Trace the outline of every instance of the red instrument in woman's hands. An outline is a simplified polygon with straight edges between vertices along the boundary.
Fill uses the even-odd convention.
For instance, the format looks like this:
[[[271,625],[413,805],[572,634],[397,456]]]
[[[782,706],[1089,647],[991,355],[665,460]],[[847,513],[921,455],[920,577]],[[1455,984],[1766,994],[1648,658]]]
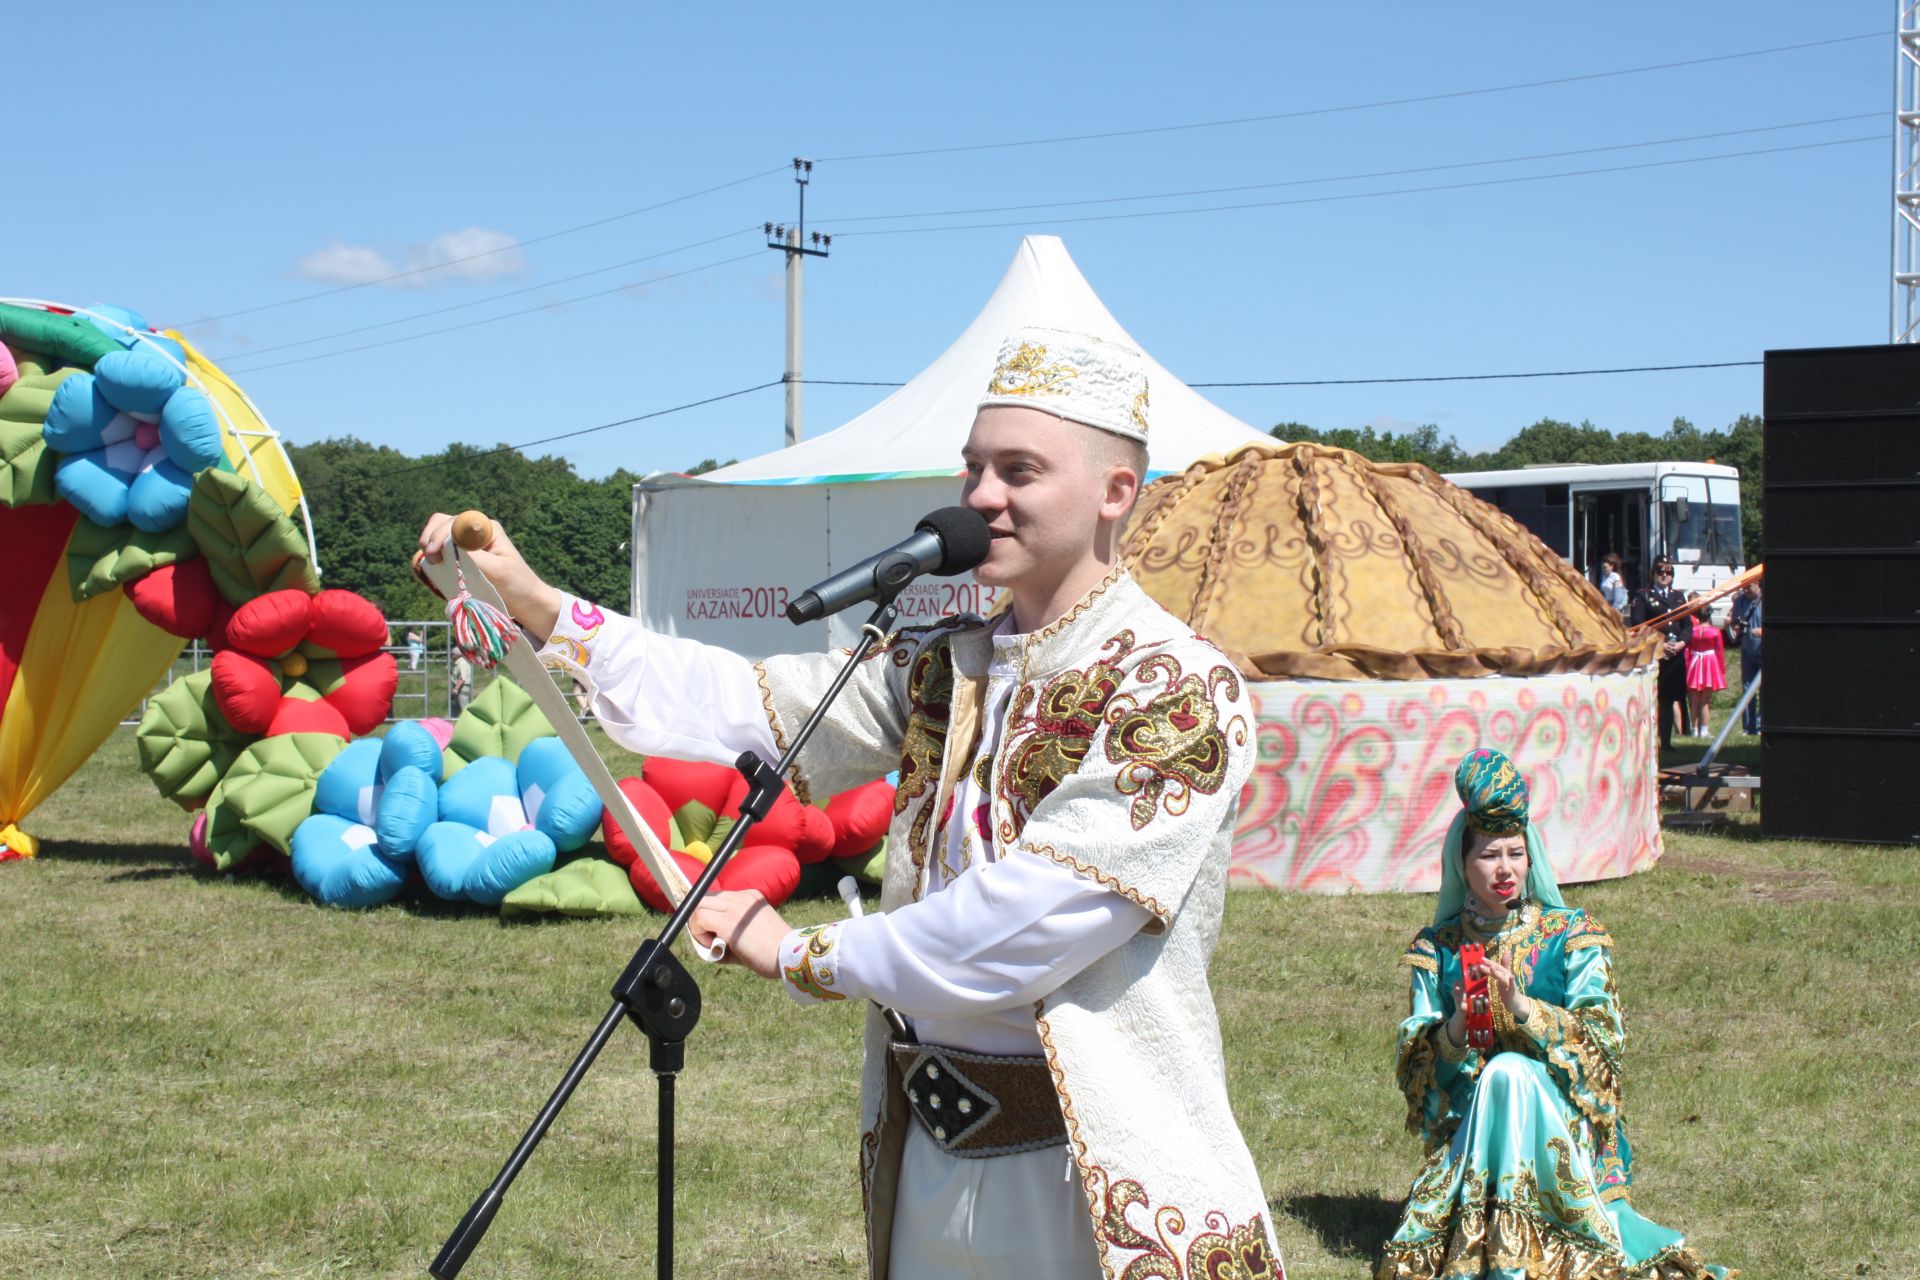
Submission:
[[[1466,1039],[1468,1046],[1485,1051],[1494,1047],[1493,1023],[1488,980],[1483,965],[1485,958],[1484,946],[1467,942],[1460,947],[1460,958],[1462,969],[1462,996],[1466,1021]]]

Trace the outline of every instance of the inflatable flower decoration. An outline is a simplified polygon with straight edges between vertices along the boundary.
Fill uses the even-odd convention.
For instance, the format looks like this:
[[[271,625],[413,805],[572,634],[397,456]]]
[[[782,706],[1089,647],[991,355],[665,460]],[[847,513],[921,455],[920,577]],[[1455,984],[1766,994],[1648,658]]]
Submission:
[[[270,736],[303,732],[329,733],[345,739],[369,732],[386,718],[399,677],[394,657],[382,651],[388,637],[385,619],[372,603],[347,590],[325,590],[314,595],[292,588],[266,593],[240,606],[225,627],[225,646],[213,656],[212,683],[215,698],[228,723],[239,732]]]
[[[377,905],[397,895],[415,866],[431,891],[448,900],[497,905],[516,887],[553,869],[560,854],[580,849],[600,824],[600,804],[589,783],[557,738],[542,738],[527,745],[515,763],[493,755],[474,760],[443,781],[445,758],[439,742],[420,724],[397,724],[384,740],[365,739],[350,746],[322,773],[314,798],[314,812],[293,834],[293,872],[304,889],[323,904],[356,907]]]
[[[101,356],[91,372],[76,373],[62,381],[54,393],[42,433],[47,447],[61,455],[53,478],[56,492],[96,525],[107,527],[127,523],[152,534],[176,529],[185,518],[195,473],[219,463],[223,456],[220,425],[212,404],[201,390],[186,385],[181,367],[149,350],[119,350]]]
[[[748,792],[744,776],[723,766],[649,757],[639,778],[622,779],[618,784],[640,817],[670,852],[690,881],[698,878],[740,816],[740,804]],[[739,849],[714,881],[716,889],[758,889],[776,906],[788,900],[799,884],[803,865],[822,861],[832,853],[835,833],[826,814],[783,789],[766,818],[752,825]],[[659,911],[668,911],[670,902],[638,857],[630,839],[608,812],[603,815],[608,855],[627,868],[634,889],[643,901]]]
[[[324,904],[357,907],[378,905],[396,896],[407,882],[418,837],[437,817],[437,787],[443,768],[439,745],[425,728],[410,722],[395,725],[383,739],[363,739],[347,746],[320,774],[313,797],[313,812],[295,828],[292,839],[293,876],[310,895]],[[382,829],[388,838],[384,848],[379,840]]]

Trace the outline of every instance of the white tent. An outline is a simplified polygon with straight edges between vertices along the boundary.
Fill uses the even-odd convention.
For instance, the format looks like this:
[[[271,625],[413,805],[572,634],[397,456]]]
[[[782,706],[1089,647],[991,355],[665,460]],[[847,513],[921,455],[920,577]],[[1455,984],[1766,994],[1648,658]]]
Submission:
[[[828,621],[795,629],[782,615],[788,596],[907,535],[922,514],[958,501],[961,449],[1005,335],[1032,324],[1074,330],[1140,348],[1094,293],[1056,236],[1028,236],[982,311],[944,353],[895,393],[835,431],[694,478],[657,474],[636,485],[633,513],[633,597],[636,614],[650,629],[716,643],[756,659],[775,652],[807,651],[850,642],[866,612],[857,608]],[[1182,469],[1198,457],[1234,448],[1262,434],[1203,398],[1147,355],[1151,426],[1150,465],[1156,473]],[[989,607],[991,596],[965,579],[923,579],[900,598],[903,621]]]

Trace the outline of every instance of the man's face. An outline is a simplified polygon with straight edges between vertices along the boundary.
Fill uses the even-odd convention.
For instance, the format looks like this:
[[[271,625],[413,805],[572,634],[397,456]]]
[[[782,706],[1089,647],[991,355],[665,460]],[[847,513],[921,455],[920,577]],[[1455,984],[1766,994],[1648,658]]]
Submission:
[[[1106,491],[1105,477],[1088,460],[1083,433],[1094,430],[1039,410],[1012,406],[991,406],[979,409],[962,455],[967,467],[961,502],[986,520],[992,539],[988,556],[974,572],[977,580],[986,585],[1015,588],[1029,584],[1042,584],[1065,573],[1091,553]]]
[[[1671,588],[1673,584],[1674,572],[1671,565],[1658,564],[1654,567],[1652,576],[1654,585],[1661,588]]]

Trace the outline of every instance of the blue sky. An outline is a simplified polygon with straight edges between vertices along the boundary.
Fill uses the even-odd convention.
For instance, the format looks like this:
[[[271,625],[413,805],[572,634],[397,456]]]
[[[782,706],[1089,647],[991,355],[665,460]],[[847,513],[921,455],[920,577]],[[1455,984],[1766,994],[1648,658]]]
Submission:
[[[792,156],[816,157],[808,226],[836,233],[831,260],[808,265],[806,373],[828,379],[905,379],[938,354],[981,306],[1025,232],[1057,232],[1114,314],[1157,359],[1188,381],[1388,377],[1758,359],[1767,348],[1886,340],[1893,5],[1881,0],[1613,5],[1328,3],[1310,4],[823,6],[410,4],[52,6],[9,62],[12,192],[4,214],[5,292],[71,303],[118,301],[186,332],[225,364],[289,440],[349,434],[409,451],[529,441],[778,379],[784,354],[781,266],[758,225],[793,217]],[[1208,391],[1247,422],[1399,427],[1432,421],[1470,447],[1489,447],[1543,415],[1658,432],[1677,414],[1712,427],[1761,408],[1759,369],[1584,378]],[[760,454],[780,444],[783,400],[777,389],[548,446],[590,475]],[[1228,126],[879,159],[834,158],[1155,128],[1478,90],[1874,33],[1880,38],[1557,85]],[[859,218],[1285,183],[1231,194],[886,221]],[[808,434],[838,425],[884,396],[882,388],[808,388]],[[1697,163],[1439,191],[1405,190],[1855,139],[1878,139]],[[1174,216],[1071,222],[1076,216],[1338,196],[1358,198]],[[504,244],[507,251],[389,282],[267,306]],[[1335,182],[1305,181],[1577,151],[1584,155]],[[756,174],[765,175],[645,214],[614,216]],[[1017,225],[907,234],[852,233],[985,222]],[[1759,129],[1767,131],[1605,152],[1629,144]]]

